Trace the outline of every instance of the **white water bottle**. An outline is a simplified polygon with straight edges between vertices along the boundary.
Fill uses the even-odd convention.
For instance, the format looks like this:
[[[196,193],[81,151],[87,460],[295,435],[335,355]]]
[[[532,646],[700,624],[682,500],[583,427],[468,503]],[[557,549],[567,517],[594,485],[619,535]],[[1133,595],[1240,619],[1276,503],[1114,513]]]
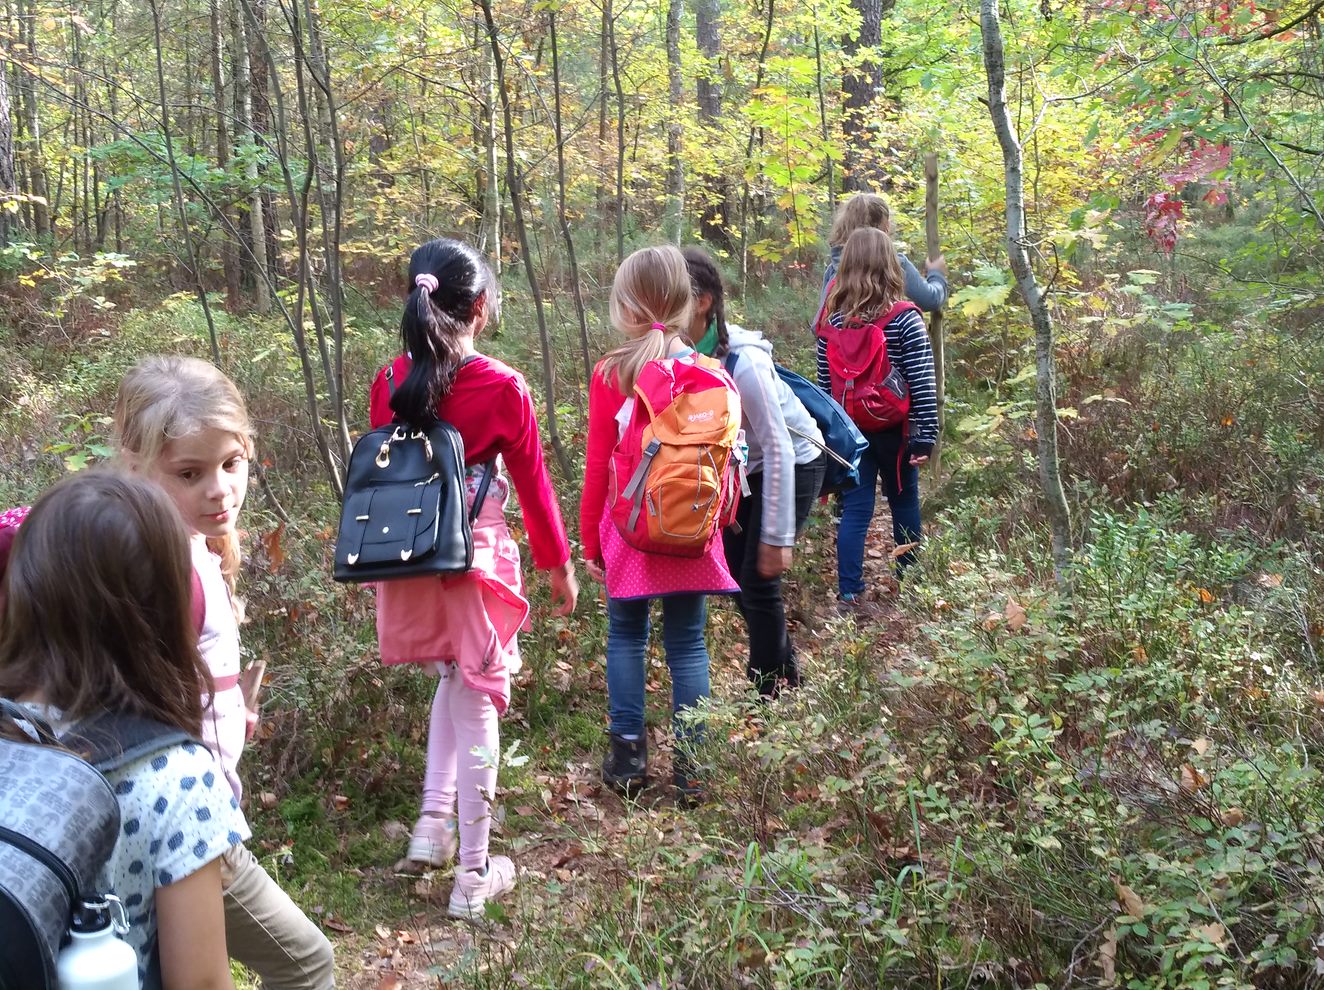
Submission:
[[[98,895],[93,898],[80,900],[72,913],[70,929],[71,942],[61,951],[57,961],[57,977],[59,990],[139,990],[137,953],[119,936],[128,930],[122,905],[116,897]],[[118,919],[112,913],[112,903],[117,910]]]

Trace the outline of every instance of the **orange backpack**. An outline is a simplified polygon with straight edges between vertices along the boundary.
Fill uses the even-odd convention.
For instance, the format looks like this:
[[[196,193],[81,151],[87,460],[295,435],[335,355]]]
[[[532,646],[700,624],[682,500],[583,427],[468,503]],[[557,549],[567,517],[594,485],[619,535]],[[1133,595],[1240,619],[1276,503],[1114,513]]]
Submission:
[[[750,493],[745,477],[745,457],[739,395],[729,375],[716,360],[699,356],[694,363],[671,358],[651,361],[642,368],[633,388],[634,406],[612,456],[611,518],[628,544],[640,550],[684,557],[701,557],[713,537],[733,521],[740,495]]]

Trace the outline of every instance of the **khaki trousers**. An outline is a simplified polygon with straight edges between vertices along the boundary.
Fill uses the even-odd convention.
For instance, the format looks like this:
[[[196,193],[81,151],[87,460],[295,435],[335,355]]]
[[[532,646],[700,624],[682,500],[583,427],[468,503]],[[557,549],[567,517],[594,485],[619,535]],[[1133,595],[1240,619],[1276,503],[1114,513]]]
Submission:
[[[268,874],[244,844],[236,844],[223,854],[221,860],[226,937],[230,957],[240,962],[259,977],[264,990],[330,990],[335,984],[333,949],[329,940]]]

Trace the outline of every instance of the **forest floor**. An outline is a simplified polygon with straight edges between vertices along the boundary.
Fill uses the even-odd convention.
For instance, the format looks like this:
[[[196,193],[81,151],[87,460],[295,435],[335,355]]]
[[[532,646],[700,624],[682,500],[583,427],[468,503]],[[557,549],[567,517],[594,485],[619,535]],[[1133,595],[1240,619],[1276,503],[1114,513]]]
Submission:
[[[680,858],[698,859],[703,849],[692,842],[702,811],[678,806],[671,783],[671,732],[664,720],[670,680],[655,649],[646,688],[658,722],[649,729],[650,783],[635,799],[625,799],[603,785],[599,775],[604,745],[569,750],[537,763],[532,789],[498,795],[497,823],[518,815],[518,829],[500,828],[493,849],[514,856],[519,879],[516,891],[487,918],[476,922],[454,921],[445,914],[451,883],[450,868],[422,872],[404,862],[369,865],[358,871],[362,884],[398,894],[401,914],[357,923],[340,918],[328,926],[335,939],[341,985],[350,990],[379,990],[444,986],[476,970],[510,967],[516,944],[538,943],[541,933],[564,926],[569,905],[605,886],[617,886],[632,875],[627,835],[644,823],[656,842]],[[895,602],[900,590],[891,573],[890,516],[882,508],[867,541],[866,576],[872,589],[869,604],[858,617],[844,618],[837,609],[834,589],[823,573],[805,574],[804,552],[785,584],[788,620],[806,677],[832,677],[832,655],[846,626],[868,626],[878,641],[899,642],[916,631]],[[729,599],[709,599],[717,635],[711,666],[713,695],[730,699],[748,696],[742,619]],[[575,676],[576,688],[596,697],[605,721],[606,685],[601,658],[580,657],[590,664],[585,676]],[[503,722],[503,744],[530,727],[519,711],[520,692],[529,678],[517,678],[511,712]],[[382,833],[402,851],[412,822],[393,821],[382,824]],[[733,744],[758,736],[761,719],[752,708]],[[820,526],[810,560],[830,562],[832,549],[821,545],[831,529]],[[598,597],[601,589],[586,578],[580,595]],[[586,972],[592,973],[596,960],[585,958]],[[829,508],[819,505],[815,516],[826,517]]]

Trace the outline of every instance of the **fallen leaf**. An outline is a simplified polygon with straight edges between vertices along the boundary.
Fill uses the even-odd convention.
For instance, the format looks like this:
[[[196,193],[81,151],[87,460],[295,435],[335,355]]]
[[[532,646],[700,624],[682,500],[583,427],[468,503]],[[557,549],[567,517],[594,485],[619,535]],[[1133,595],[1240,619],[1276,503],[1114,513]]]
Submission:
[[[1133,647],[1132,653],[1133,659],[1138,663],[1146,663],[1148,659],[1147,653],[1143,645],[1137,644]]]
[[[986,631],[993,631],[1003,620],[1003,615],[997,612],[990,612],[985,618],[982,623],[982,628]]]
[[[264,809],[269,810],[275,808],[278,802],[277,796],[272,792],[261,792],[259,796],[259,802]]]
[[[399,821],[392,820],[387,822],[382,826],[381,831],[386,838],[393,842],[398,842],[410,837],[410,830],[408,826]]]
[[[1127,885],[1121,883],[1115,879],[1114,883],[1116,896],[1126,914],[1132,917],[1139,918],[1144,916],[1146,909],[1144,903],[1134,890]]]
[[[1193,794],[1208,783],[1208,778],[1190,764],[1182,764],[1180,779],[1180,787],[1183,792]]]
[[[1207,924],[1195,927],[1191,930],[1201,938],[1215,945],[1223,946],[1227,939],[1225,926],[1215,921]]]
[[[896,560],[905,555],[915,550],[921,545],[917,541],[898,545],[890,553],[891,559]]]
[[[282,538],[285,525],[282,521],[270,532],[263,535],[261,539],[267,554],[271,571],[278,571],[284,563],[285,555],[282,546]]]
[[[1220,814],[1220,819],[1223,824],[1230,827],[1235,827],[1241,824],[1245,819],[1244,811],[1238,807],[1231,807]]]
[[[1283,575],[1272,573],[1263,573],[1257,578],[1257,583],[1266,588],[1278,588],[1282,586],[1284,580]]]
[[[1013,599],[1009,597],[1004,613],[1009,630],[1017,631],[1025,625],[1028,617],[1025,609]]]
[[[1317,690],[1311,693],[1312,698],[1318,706],[1324,707],[1324,690]]]
[[[1113,985],[1116,981],[1116,969],[1117,937],[1115,929],[1110,928],[1104,934],[1104,940],[1098,951],[1098,961],[1102,974],[1102,980],[1105,985]]]
[[[336,917],[329,917],[323,922],[324,926],[336,932],[344,934],[353,933],[354,928]]]
[[[1213,603],[1216,599],[1212,592],[1207,589],[1201,587],[1197,589],[1197,594],[1200,601],[1205,604]]]
[[[348,808],[350,801],[347,796],[338,794],[333,796],[333,805],[336,811],[344,811]]]
[[[399,975],[394,972],[389,971],[382,974],[377,986],[376,990],[398,990],[401,984]]]
[[[1209,751],[1213,744],[1210,739],[1201,737],[1192,742],[1191,747],[1194,752],[1198,755],[1203,756]]]
[[[375,926],[375,932],[379,939],[386,941],[392,940],[392,933],[390,929],[383,925],[379,924]]]

